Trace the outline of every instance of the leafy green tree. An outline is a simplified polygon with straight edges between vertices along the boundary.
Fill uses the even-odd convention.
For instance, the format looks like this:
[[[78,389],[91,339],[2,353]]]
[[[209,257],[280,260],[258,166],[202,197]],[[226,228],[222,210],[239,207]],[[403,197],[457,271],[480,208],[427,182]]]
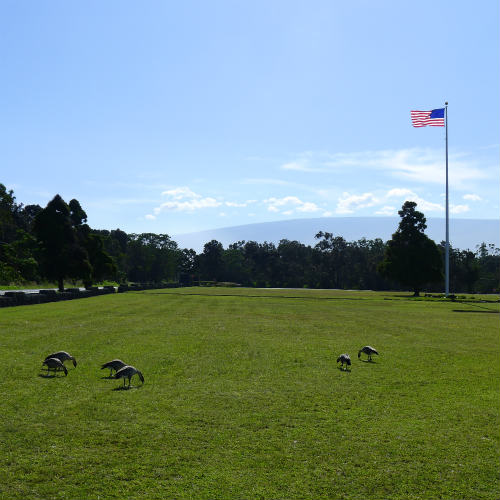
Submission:
[[[500,288],[499,275],[500,277],[500,249],[493,244],[486,245],[484,242],[478,246],[476,254],[479,262],[480,270],[478,282],[478,287],[477,291],[481,293],[497,293]]]
[[[8,191],[4,185],[0,183],[0,243],[10,243],[15,239],[17,230],[15,222],[15,214],[18,210],[18,206],[15,202],[15,198],[13,190]]]
[[[252,286],[262,287],[273,286],[279,286],[280,273],[279,256],[276,247],[273,243],[265,242],[260,244],[254,241],[249,241],[244,244],[242,248],[245,258],[245,266],[247,270],[249,278],[248,284]]]
[[[74,222],[78,221],[78,217],[63,200],[60,195],[56,195],[35,218],[33,229],[39,244],[39,261],[42,274],[50,280],[57,282],[60,291],[64,291],[64,278],[89,280],[92,271],[87,252],[81,244],[81,238],[74,226]],[[80,216],[80,221],[84,220]]]
[[[127,249],[127,276],[131,281],[146,282],[158,282],[174,279],[177,273],[178,250],[177,243],[165,234],[143,233],[141,234],[130,234],[128,238]]]
[[[302,287],[309,283],[309,271],[311,263],[311,257],[312,251],[311,247],[305,245],[297,241],[291,241],[283,238],[279,243],[277,250],[279,257],[280,269],[281,273],[280,280],[280,286],[287,287]]]
[[[22,206],[18,214],[19,226],[24,230],[30,233],[33,231],[33,226],[35,217],[42,211],[42,207],[37,204],[35,205],[30,205]]]
[[[401,218],[398,229],[387,243],[384,259],[379,266],[379,271],[386,277],[412,289],[417,297],[425,284],[438,282],[443,279],[442,266],[442,256],[436,244],[423,233],[426,228],[426,220],[424,214],[416,210],[416,202],[406,201],[398,213]]]
[[[24,217],[25,211],[22,204],[16,204],[16,199],[12,190],[8,191],[4,185],[0,183],[0,283],[4,284],[19,283],[30,280],[30,281],[38,279],[38,264],[33,255],[36,248],[35,240],[29,233],[29,224],[25,223]],[[27,210],[30,212],[33,205]]]
[[[206,280],[212,280],[219,281],[224,280],[224,263],[223,256],[224,252],[223,245],[216,240],[212,240],[205,244],[203,252],[200,256],[200,270],[202,278]]]
[[[229,245],[228,249],[225,250],[223,254],[224,274],[224,281],[227,281],[241,284],[247,282],[248,276],[243,249],[244,242],[240,241]]]
[[[340,236],[335,236],[331,233],[321,231],[315,235],[315,238],[321,240],[315,245],[315,249],[320,253],[320,258],[315,260],[319,265],[321,286],[325,288],[346,288],[346,279],[348,274],[347,269],[348,244],[344,238]]]
[[[198,275],[198,259],[195,250],[191,249],[183,249],[178,251],[177,268],[179,275],[179,281],[184,284],[191,285]]]

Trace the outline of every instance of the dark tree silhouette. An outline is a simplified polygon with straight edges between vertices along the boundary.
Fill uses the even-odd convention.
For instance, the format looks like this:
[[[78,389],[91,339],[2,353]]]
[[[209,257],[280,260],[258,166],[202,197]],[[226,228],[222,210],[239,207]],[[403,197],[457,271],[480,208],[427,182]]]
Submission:
[[[424,284],[437,282],[443,279],[442,266],[442,256],[436,244],[423,233],[426,228],[426,220],[423,213],[415,210],[416,202],[406,201],[398,213],[401,218],[398,229],[387,243],[384,260],[379,267],[379,271],[386,277],[412,289],[416,297]]]
[[[211,280],[220,281],[224,279],[223,245],[216,240],[212,240],[205,244],[203,253],[200,256],[200,271],[203,278],[207,280]]]
[[[64,278],[89,280],[91,272],[91,267],[86,250],[81,245],[73,224],[74,218],[73,213],[60,195],[56,195],[35,218],[33,229],[39,244],[39,262],[43,276],[58,283],[59,290],[64,291]]]

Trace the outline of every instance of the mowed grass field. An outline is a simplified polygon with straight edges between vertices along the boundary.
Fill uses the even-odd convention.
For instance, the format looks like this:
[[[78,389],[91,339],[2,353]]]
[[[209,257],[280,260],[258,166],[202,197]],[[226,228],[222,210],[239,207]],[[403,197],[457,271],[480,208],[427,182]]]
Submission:
[[[498,304],[465,304],[411,299],[403,294],[294,290],[206,289],[195,288],[119,294],[41,305],[11,308],[0,310],[0,499],[102,498],[249,499],[498,499],[500,495],[500,342]],[[131,390],[121,390],[122,381],[105,378],[110,374],[99,365],[117,357],[137,367],[145,377],[144,386],[134,377]],[[40,367],[46,354],[65,349],[77,358],[77,368],[68,363],[68,376],[44,377]],[[368,343],[380,351],[373,364],[357,360],[357,350]],[[346,352],[352,356],[351,372],[343,372],[336,366],[337,355]]]

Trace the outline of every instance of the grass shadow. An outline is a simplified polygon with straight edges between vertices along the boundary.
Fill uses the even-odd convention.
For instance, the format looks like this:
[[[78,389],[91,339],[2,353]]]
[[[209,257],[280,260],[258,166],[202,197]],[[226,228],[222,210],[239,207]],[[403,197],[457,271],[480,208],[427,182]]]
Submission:
[[[143,386],[121,386],[111,389],[114,391],[126,391],[136,389],[138,389]]]
[[[455,309],[451,311],[453,312],[466,313],[480,313],[499,314],[500,312],[500,311],[488,310],[467,310],[459,309]]]
[[[38,377],[43,378],[61,378],[56,375],[58,374],[51,373],[40,373],[39,372]]]
[[[377,362],[373,360],[364,359],[360,359],[358,360],[364,363],[376,364]]]
[[[310,300],[317,301],[328,300],[362,301],[373,300],[362,297],[318,297],[296,296],[272,295],[259,295],[237,294],[225,294],[193,293],[171,292],[140,292],[138,293],[149,295],[167,295],[190,296],[197,296],[217,298],[220,297],[245,298],[256,298],[285,299],[291,299]]]

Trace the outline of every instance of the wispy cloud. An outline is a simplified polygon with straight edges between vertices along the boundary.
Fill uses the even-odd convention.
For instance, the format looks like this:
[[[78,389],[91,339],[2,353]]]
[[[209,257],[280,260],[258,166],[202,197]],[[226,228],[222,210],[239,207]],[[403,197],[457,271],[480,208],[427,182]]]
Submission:
[[[282,170],[292,170],[310,173],[329,173],[333,171],[340,171],[347,168],[369,169],[383,171],[393,176],[422,183],[440,184],[444,182],[444,176],[445,172],[443,154],[441,150],[417,148],[410,148],[397,150],[386,150],[330,154],[322,152],[318,153],[307,152],[296,159],[280,165]],[[486,179],[492,177],[492,170],[483,166],[479,167],[478,162],[474,157],[461,152],[449,154],[449,164],[453,169],[453,174],[450,178],[450,184],[463,188],[471,181]]]
[[[450,205],[450,213],[454,214],[458,214],[468,212],[470,209],[468,205],[452,205],[454,204]]]
[[[399,199],[402,204],[405,201],[414,201],[417,205],[417,209],[421,211],[440,212],[444,211],[444,207],[441,203],[436,203],[426,200],[410,189],[406,188],[393,188],[386,193],[384,197],[386,201]],[[388,212],[390,207],[382,207],[383,212]],[[383,210],[385,208],[388,210]],[[385,213],[382,215],[386,215]]]
[[[379,203],[379,200],[371,193],[364,193],[360,195],[352,194],[344,192],[337,202],[336,213],[341,214],[348,214],[353,213],[357,210],[364,208],[373,206]]]
[[[162,195],[167,197],[167,201],[166,201],[153,209],[153,214],[149,214],[145,216],[148,220],[153,220],[163,211],[194,212],[192,211],[209,208],[215,208],[223,205],[223,202],[211,197],[204,197],[201,195],[196,193],[189,188],[184,186],[168,190],[162,192]]]
[[[376,215],[387,215],[385,216],[395,215],[397,214],[397,210],[396,207],[390,206],[385,205],[375,212]]]
[[[268,210],[269,211],[277,213],[281,211],[285,215],[290,215],[295,212],[308,213],[314,213],[323,210],[319,206],[312,202],[306,202],[301,200],[295,196],[287,196],[282,198],[276,198],[274,197],[263,200],[264,205],[266,205]]]
[[[234,208],[246,207],[250,204],[254,203],[258,200],[247,200],[244,202],[232,202],[228,201],[224,202],[225,205],[229,207],[236,207]]]
[[[366,208],[377,207],[373,213],[376,215],[396,215],[399,209],[394,203],[402,204],[406,201],[414,201],[417,205],[418,209],[425,212],[443,212],[445,209],[443,203],[435,203],[424,198],[408,188],[393,188],[385,192],[377,192],[376,194],[369,192],[358,194],[353,194],[345,191],[338,199],[335,212],[338,214],[353,214]],[[469,210],[468,205],[458,205],[454,207],[455,213],[462,213]]]
[[[305,171],[310,172],[311,168],[308,163],[304,160],[299,160],[287,163],[286,163],[281,166],[282,170],[286,170]]]
[[[386,193],[385,198],[389,199],[392,198],[401,198],[409,196],[416,196],[414,192],[411,190],[407,188],[393,188]]]
[[[168,196],[174,199],[178,200],[186,198],[201,198],[201,195],[195,193],[188,187],[180,187],[164,191],[160,194]]]
[[[482,199],[479,195],[475,194],[465,194],[463,197],[464,200],[473,201],[481,201]]]

